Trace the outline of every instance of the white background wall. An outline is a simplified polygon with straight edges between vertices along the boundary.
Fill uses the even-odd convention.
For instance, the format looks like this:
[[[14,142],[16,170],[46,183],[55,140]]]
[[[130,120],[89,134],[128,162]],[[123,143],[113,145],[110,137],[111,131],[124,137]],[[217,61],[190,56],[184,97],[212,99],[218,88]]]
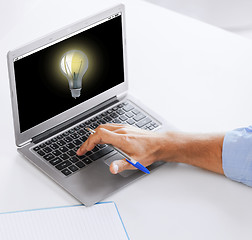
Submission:
[[[252,0],[144,0],[161,6],[175,11],[195,18],[203,21],[226,29],[232,31],[245,37],[252,38]]]

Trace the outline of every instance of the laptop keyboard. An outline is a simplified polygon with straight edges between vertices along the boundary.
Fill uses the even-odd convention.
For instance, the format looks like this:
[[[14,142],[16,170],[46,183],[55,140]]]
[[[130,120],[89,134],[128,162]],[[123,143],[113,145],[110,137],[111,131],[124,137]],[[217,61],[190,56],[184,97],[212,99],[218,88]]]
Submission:
[[[105,144],[99,144],[91,151],[82,156],[77,156],[76,152],[85,140],[86,141],[90,133],[84,128],[88,127],[92,129],[97,128],[100,124],[115,123],[127,124],[148,130],[152,130],[160,126],[158,123],[154,121],[139,109],[129,102],[127,101],[117,105],[94,117],[44,142],[32,148],[34,151],[52,166],[66,176],[68,176],[87,166],[98,159],[114,151],[114,148]]]

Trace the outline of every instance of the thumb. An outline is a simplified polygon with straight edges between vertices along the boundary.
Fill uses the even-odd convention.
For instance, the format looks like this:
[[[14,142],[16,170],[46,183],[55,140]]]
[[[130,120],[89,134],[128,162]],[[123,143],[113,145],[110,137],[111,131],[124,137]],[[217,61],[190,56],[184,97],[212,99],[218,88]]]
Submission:
[[[123,159],[124,160],[119,160],[113,161],[110,165],[110,172],[114,174],[120,173],[121,172],[125,170],[134,169],[135,169],[134,167],[125,160]]]

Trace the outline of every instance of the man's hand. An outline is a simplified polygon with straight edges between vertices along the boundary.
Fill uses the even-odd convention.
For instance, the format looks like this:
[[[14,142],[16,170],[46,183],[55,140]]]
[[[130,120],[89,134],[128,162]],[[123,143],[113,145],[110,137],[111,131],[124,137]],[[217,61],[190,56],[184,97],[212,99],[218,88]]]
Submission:
[[[164,135],[155,133],[148,131],[142,130],[137,128],[122,124],[107,124],[101,125],[95,129],[95,133],[90,135],[88,139],[82,145],[77,152],[78,155],[82,155],[91,150],[98,144],[110,144],[120,149],[131,157],[135,160],[140,162],[143,166],[148,166],[154,162],[154,161],[161,160],[160,150],[164,139]],[[118,173],[127,169],[135,169],[134,167],[124,160],[118,160],[111,163],[110,167],[110,171],[114,174]]]

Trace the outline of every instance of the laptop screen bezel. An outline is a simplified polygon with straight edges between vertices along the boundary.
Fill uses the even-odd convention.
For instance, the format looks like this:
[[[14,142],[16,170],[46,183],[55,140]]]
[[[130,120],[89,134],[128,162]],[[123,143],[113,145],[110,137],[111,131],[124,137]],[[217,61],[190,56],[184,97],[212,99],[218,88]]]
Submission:
[[[17,49],[9,52],[7,57],[8,59],[8,66],[9,74],[13,116],[15,133],[16,145],[20,147],[21,146],[30,141],[34,137],[44,132],[49,129],[54,127],[94,107],[115,96],[122,94],[127,91],[128,87],[127,73],[126,58],[126,49],[125,22],[125,9],[123,3],[117,6],[85,19],[70,25],[59,30],[44,37]],[[20,131],[20,127],[18,107],[14,69],[14,60],[19,56],[21,56],[44,46],[45,45],[63,38],[68,35],[73,33],[77,31],[84,30],[90,26],[117,13],[121,13],[122,25],[122,39],[123,53],[124,75],[124,81],[112,88],[92,98],[45,121],[23,132]],[[26,107],[31,107],[33,103],[31,101],[31,105]],[[31,112],[32,115],[32,109]]]

